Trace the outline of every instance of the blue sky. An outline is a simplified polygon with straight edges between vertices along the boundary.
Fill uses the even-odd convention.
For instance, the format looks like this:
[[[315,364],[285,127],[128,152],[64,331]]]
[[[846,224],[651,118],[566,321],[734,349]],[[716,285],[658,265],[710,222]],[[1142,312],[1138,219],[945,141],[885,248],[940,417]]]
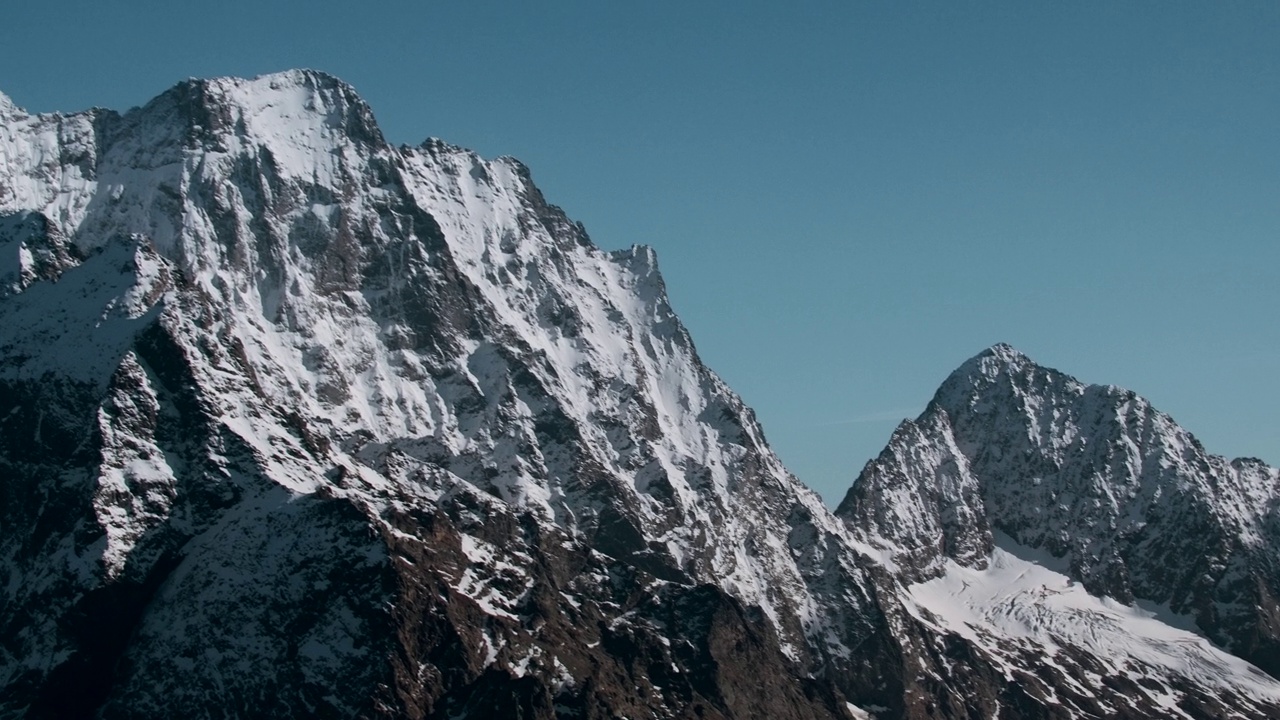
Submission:
[[[915,416],[954,366],[999,340],[1086,381],[1124,385],[1144,395],[1197,435],[1211,452],[1280,462],[1280,49],[1280,2],[977,2],[703,3],[621,3],[247,2],[213,4],[76,2],[22,3],[8,9],[0,34],[0,89],[33,112],[138,105],[186,76],[252,75],[311,66],[346,78],[369,101],[390,140],[412,144],[433,135],[491,156],[514,155],[529,164],[540,187],[608,249],[642,242],[656,247],[674,304],[707,362],[756,408],[771,442],[798,476],[834,503],[902,417]]]

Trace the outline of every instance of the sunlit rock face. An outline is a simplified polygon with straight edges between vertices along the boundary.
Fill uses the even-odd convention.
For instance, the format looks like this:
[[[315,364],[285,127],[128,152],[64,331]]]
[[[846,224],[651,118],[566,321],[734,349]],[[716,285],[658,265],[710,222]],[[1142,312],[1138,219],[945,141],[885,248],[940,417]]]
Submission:
[[[491,161],[434,139],[412,148],[388,145],[367,106],[348,85],[319,72],[293,71],[256,79],[187,80],[133,111],[31,116],[0,95],[0,552],[6,586],[0,607],[0,717],[324,716],[457,717],[1065,717],[1063,707],[1141,716],[1162,701],[1248,713],[1279,707],[1277,683],[1248,666],[1195,638],[1164,654],[1152,649],[1166,625],[1115,624],[1103,646],[1063,639],[1050,664],[1044,637],[1017,643],[970,631],[988,606],[969,597],[970,616],[948,614],[934,602],[950,573],[1008,568],[1002,538],[1064,558],[1087,593],[1071,601],[1093,613],[1095,595],[1148,598],[1207,616],[1201,626],[1227,648],[1262,663],[1271,645],[1260,562],[1275,544],[1270,508],[1274,469],[1183,453],[1171,473],[1205,462],[1219,497],[1203,509],[1175,478],[1124,475],[1126,452],[1162,468],[1159,432],[1125,436],[1095,460],[1112,474],[1050,475],[1040,467],[1067,467],[1084,424],[1038,424],[1063,399],[1009,370],[1021,357],[1001,347],[968,363],[859,480],[837,519],[777,461],[752,413],[702,362],[669,304],[652,250],[602,251],[533,185],[528,169],[508,157]],[[1164,562],[1182,550],[1132,533],[1135,497],[1166,514],[1143,518],[1151,539],[1198,521],[1225,544],[1192,571]],[[1147,668],[1148,690],[1093,680],[1100,648]],[[1215,514],[1225,485],[1249,506],[1228,525]],[[1075,487],[1073,497],[1028,510],[1051,487]],[[1033,467],[1039,486],[990,481]],[[1015,427],[1033,395],[1032,435]],[[983,434],[993,412],[1007,433]]]

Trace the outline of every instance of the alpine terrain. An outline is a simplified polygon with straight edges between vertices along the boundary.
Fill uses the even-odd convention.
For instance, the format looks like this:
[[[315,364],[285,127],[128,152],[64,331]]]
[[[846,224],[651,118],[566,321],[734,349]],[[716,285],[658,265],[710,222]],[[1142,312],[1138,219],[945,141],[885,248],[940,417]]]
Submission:
[[[0,702],[0,717],[815,718],[1280,718],[1280,473],[1255,460],[1223,461],[1132,392],[1082,384],[998,345],[961,366],[917,420],[904,423],[833,514],[778,462],[749,408],[704,365],[668,302],[652,250],[602,251],[531,183],[529,170],[509,157],[491,161],[433,138],[414,148],[388,145],[367,106],[347,84],[319,72],[293,71],[252,79],[187,80],[133,111],[30,115],[0,94]]]

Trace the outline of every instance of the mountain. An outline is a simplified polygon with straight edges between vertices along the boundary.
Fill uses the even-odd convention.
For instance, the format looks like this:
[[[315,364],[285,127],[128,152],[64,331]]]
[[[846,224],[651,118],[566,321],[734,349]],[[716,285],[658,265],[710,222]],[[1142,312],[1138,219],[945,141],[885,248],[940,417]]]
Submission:
[[[385,143],[368,108],[346,84],[320,73],[292,72],[250,80],[188,80],[132,112],[30,116],[6,104],[3,141],[3,286],[0,397],[4,559],[9,572],[3,631],[4,708],[40,715],[205,714],[210,707],[332,714],[453,715],[493,702],[492,712],[674,713],[737,716],[760,707],[779,717],[829,716],[838,701],[803,670],[878,631],[862,611],[821,612],[820,605],[869,603],[842,528],[770,453],[751,411],[703,365],[669,305],[650,249],[603,252],[532,184],[527,169],[509,158],[490,162],[439,141],[399,149]]]
[[[1007,345],[996,345],[967,362],[947,378],[919,419],[901,423],[884,452],[867,465],[836,511],[850,527],[892,556],[915,599],[949,621],[973,629],[1007,668],[1026,662],[1024,649],[1007,650],[1029,639],[1049,656],[1033,661],[1074,678],[1083,688],[1098,680],[1097,659],[1110,658],[1146,690],[1159,694],[1205,680],[1200,674],[1225,649],[1257,666],[1231,662],[1232,672],[1216,671],[1222,694],[1243,694],[1258,681],[1269,686],[1280,667],[1277,637],[1280,472],[1254,459],[1230,461],[1208,454],[1193,436],[1132,392],[1112,386],[1086,385],[1065,374],[1038,365]],[[1230,716],[1212,702],[1196,716]]]
[[[1044,517],[1003,514],[987,487],[1015,488],[1041,446],[986,437],[987,411],[1015,423],[1025,395],[988,393],[974,403],[958,379],[935,402],[863,475],[835,516],[778,462],[751,410],[704,365],[670,305],[651,249],[604,250],[535,188],[527,168],[509,157],[490,161],[435,139],[416,147],[390,146],[353,88],[321,72],[293,71],[251,79],[186,80],[135,110],[30,115],[0,95],[0,555],[7,579],[0,606],[0,717],[79,717],[296,715],[436,718],[483,717],[1145,717],[1170,703],[1195,717],[1260,717],[1280,711],[1280,683],[1205,639],[1119,603],[1148,596],[1178,612],[1207,608],[1202,631],[1221,646],[1270,669],[1265,574],[1272,515],[1259,510],[1220,527],[1226,567],[1213,583],[1159,566],[1179,549],[1153,542],[1124,551],[1098,518],[1086,543],[1070,507]],[[961,608],[933,601],[964,573],[1047,572],[1069,553],[1074,584],[1050,617],[1089,620],[1010,639],[989,627],[982,597]],[[1197,513],[1194,488],[1119,472],[1097,481],[1166,498],[1148,536]],[[1237,471],[1208,481],[1270,491],[1277,473],[1257,463],[1205,460]],[[1045,425],[1043,442],[1054,448],[1086,430]],[[1153,435],[1138,435],[1139,453],[1158,453]],[[1041,407],[1057,389],[1032,387]],[[979,461],[1002,446],[1006,464]]]

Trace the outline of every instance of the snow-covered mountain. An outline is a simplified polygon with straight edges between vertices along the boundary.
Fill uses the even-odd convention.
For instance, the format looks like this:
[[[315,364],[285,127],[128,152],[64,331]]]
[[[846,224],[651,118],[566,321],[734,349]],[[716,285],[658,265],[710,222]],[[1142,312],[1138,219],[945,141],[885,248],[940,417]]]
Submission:
[[[1205,669],[1214,666],[1220,693],[1245,696],[1274,682],[1262,672],[1226,658],[1225,649],[1274,674],[1280,669],[1277,643],[1280,585],[1277,507],[1280,503],[1280,472],[1252,459],[1230,461],[1208,454],[1192,435],[1129,390],[1088,384],[1037,364],[1007,345],[996,345],[965,363],[945,381],[921,416],[898,426],[887,448],[866,467],[836,511],[851,528],[894,558],[916,604],[929,609],[942,627],[966,627],[998,657],[1002,645],[1032,643],[1048,655],[1044,662],[1082,682],[1102,670],[1075,666],[1081,653],[1156,696],[1170,683],[1203,683]]]
[[[750,411],[701,362],[670,308],[650,249],[602,252],[533,186],[525,168],[509,158],[490,162],[435,140],[413,149],[386,145],[365,105],[348,86],[321,73],[293,72],[251,80],[188,81],[130,113],[30,116],[6,103],[1,140],[5,304],[0,308],[5,560],[10,569],[2,653],[7,709],[198,714],[225,702],[339,713],[439,714],[507,689],[515,702],[634,713],[653,706],[741,714],[743,707],[810,704],[807,671],[876,631],[860,612],[826,612],[821,607],[868,602],[841,527],[771,454]],[[768,686],[718,677],[773,666]],[[670,644],[669,625],[702,643]]]
[[[1239,512],[1213,536],[1252,549],[1247,561],[1226,545],[1213,583],[1160,564],[1179,551],[1150,557],[1105,533],[1110,514],[1089,525],[1067,500],[1037,516],[1004,515],[988,487],[1008,487],[1012,506],[1026,476],[1053,484],[1030,451],[1069,445],[1093,426],[1039,425],[1023,444],[981,434],[992,411],[1014,424],[1027,393],[971,395],[954,376],[932,406],[867,470],[836,518],[777,461],[751,411],[704,365],[668,303],[651,249],[603,252],[532,184],[528,170],[510,158],[491,161],[433,139],[415,148],[388,145],[365,104],[348,85],[321,73],[297,70],[256,79],[187,80],[133,111],[31,116],[0,95],[0,560],[7,575],[0,607],[0,717],[283,715],[422,717],[992,717],[1145,715],[1158,700],[1225,717],[1280,711],[1280,683],[1205,641],[1117,603],[1140,597],[1207,614],[1201,624],[1217,643],[1265,666],[1269,651],[1263,565],[1276,546],[1270,511]],[[1053,675],[1062,656],[1046,650],[1056,624],[1011,641],[984,597],[970,593],[963,607],[937,600],[962,573],[1007,573],[1037,548],[1073,559],[1068,573],[1084,582],[1046,611],[1054,619],[1095,613],[1071,643],[1080,670]],[[1139,478],[1121,466],[1096,482],[1164,508],[1197,519],[1194,481]],[[1213,484],[1240,488],[1233,502],[1271,501],[1275,470],[1209,458]],[[1151,667],[1146,695],[1124,684],[1124,662]],[[1151,433],[1132,437],[1138,457],[1164,457]],[[1037,409],[1058,402],[1056,389],[1032,387]]]

